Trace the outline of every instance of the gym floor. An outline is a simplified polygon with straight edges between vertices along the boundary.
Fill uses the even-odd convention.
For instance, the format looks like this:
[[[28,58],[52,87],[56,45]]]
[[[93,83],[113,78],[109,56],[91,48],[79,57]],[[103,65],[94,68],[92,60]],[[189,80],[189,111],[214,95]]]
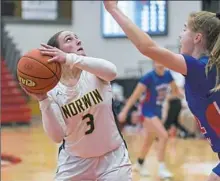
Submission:
[[[56,168],[56,163],[59,145],[54,144],[45,134],[42,128],[42,124],[41,124],[39,120],[33,122],[31,126],[7,127],[2,127],[1,147],[2,159],[6,154],[12,157],[11,159],[2,160],[1,171],[1,181],[36,181],[43,180],[52,181]],[[177,138],[173,138],[169,140],[167,149],[166,162],[167,166],[174,174],[172,181],[193,181],[197,180],[201,181],[205,181],[212,169],[218,162],[218,158],[212,151],[206,140],[194,139],[189,139],[185,140]],[[157,175],[157,169],[158,165],[157,158],[157,144],[156,141],[146,159],[146,168],[152,173],[152,177],[142,177],[137,173],[134,172],[133,177],[133,181],[160,181]],[[127,142],[130,156],[132,162],[135,163],[139,149],[140,149],[142,138],[142,134],[130,134],[124,133],[124,136]],[[18,162],[13,161],[13,157],[18,159]]]

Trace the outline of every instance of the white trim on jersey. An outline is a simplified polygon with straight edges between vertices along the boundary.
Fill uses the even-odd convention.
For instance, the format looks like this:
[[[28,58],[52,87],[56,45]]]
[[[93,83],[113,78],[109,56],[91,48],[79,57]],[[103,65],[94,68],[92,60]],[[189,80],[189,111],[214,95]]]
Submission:
[[[217,101],[213,102],[214,106],[219,114],[220,114],[220,109],[216,102]]]

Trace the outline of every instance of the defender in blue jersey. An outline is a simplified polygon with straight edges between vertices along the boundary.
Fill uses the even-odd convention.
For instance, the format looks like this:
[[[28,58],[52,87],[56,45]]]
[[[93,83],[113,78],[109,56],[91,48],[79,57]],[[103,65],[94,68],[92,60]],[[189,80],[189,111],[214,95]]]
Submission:
[[[164,161],[166,146],[168,138],[168,134],[161,121],[162,117],[162,107],[168,92],[170,86],[174,94],[179,94],[178,89],[170,72],[171,71],[165,70],[164,66],[158,63],[154,63],[154,69],[142,77],[140,80],[131,96],[129,98],[124,107],[119,115],[119,121],[124,122],[131,107],[135,104],[137,100],[141,97],[142,114],[144,119],[143,122],[143,126],[146,134],[145,135],[143,146],[138,157],[137,163],[135,165],[133,169],[139,171],[142,176],[147,176],[151,174],[148,171],[144,166],[144,160],[148,152],[149,151],[156,136],[159,138],[158,160],[159,162],[159,171],[158,175],[162,178],[167,178],[172,177],[172,173],[165,167]]]
[[[156,116],[161,119],[162,118],[162,114],[161,109],[162,111],[162,106],[167,95],[168,89],[171,83],[174,80],[170,72],[171,71],[166,70],[166,72],[164,69],[163,75],[159,75],[156,71],[157,70],[152,70],[152,71],[143,76],[140,80],[139,83],[144,84],[142,85],[146,86],[146,92],[145,92],[141,101],[142,107],[142,115],[145,117],[151,118],[155,116]]]
[[[187,74],[185,77],[185,91],[186,97],[190,110],[194,114],[195,118],[198,122],[201,131],[205,136],[209,142],[214,152],[220,153],[220,91],[214,92],[209,91],[215,86],[216,68],[212,68],[207,77],[204,71],[209,59],[206,55],[197,60],[191,56],[183,55],[187,66]]]
[[[220,13],[213,13],[205,11],[195,12],[190,14],[184,26],[185,26],[180,36],[180,40],[181,54],[174,53],[158,45],[151,39],[149,35],[141,30],[126,16],[123,13],[117,6],[117,1],[104,1],[105,8],[112,16],[124,31],[127,36],[142,54],[150,58],[156,62],[160,63],[169,68],[184,75],[185,75],[185,89],[186,97],[190,110],[195,116],[200,126],[202,131],[209,141],[212,147],[214,152],[220,153],[220,149],[219,145],[220,139],[220,109],[219,111],[220,103],[220,28]],[[207,181],[220,181],[220,164],[214,168]]]

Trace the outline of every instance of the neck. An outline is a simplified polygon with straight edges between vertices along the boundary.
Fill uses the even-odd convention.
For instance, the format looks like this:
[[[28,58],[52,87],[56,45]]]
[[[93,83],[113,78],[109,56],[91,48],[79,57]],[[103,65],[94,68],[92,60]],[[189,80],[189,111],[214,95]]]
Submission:
[[[208,51],[204,49],[199,48],[201,49],[195,48],[192,54],[192,58],[193,57],[197,59],[199,59],[203,56],[208,56]]]
[[[155,69],[156,74],[160,76],[163,76],[164,75],[164,71],[162,72],[158,71]]]
[[[80,77],[82,70],[79,69],[74,67],[71,69],[70,70],[69,66],[63,65],[62,68],[62,73],[60,81],[61,83],[67,86],[72,86],[76,85]]]

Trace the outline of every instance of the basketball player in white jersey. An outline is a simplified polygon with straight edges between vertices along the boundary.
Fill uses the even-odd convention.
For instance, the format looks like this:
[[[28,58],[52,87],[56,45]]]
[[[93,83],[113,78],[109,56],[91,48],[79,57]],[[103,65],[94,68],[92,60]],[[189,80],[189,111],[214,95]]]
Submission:
[[[29,94],[37,99],[39,103],[42,115],[43,126],[46,133],[54,142],[59,143],[63,140],[63,143],[59,150],[58,165],[55,181],[128,181],[132,180],[131,171],[131,164],[125,144],[117,128],[114,114],[112,108],[112,92],[110,83],[116,76],[116,66],[107,60],[97,58],[87,57],[82,47],[81,42],[73,32],[67,31],[61,31],[56,34],[49,40],[47,44],[42,44],[42,48],[39,48],[42,54],[52,56],[49,61],[56,61],[62,63],[62,75],[60,81],[55,88],[44,95]]]

